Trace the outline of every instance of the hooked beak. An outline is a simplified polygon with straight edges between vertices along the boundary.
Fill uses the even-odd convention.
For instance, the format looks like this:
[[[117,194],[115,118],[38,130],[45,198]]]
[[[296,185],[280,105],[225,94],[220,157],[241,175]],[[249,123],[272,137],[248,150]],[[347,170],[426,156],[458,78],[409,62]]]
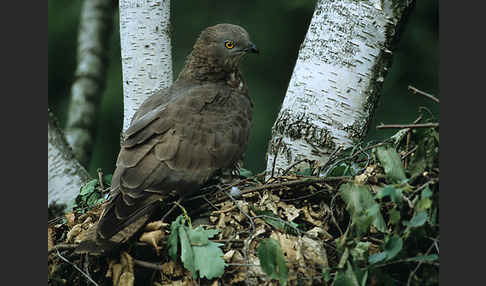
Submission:
[[[247,52],[259,54],[259,51],[255,44],[254,44],[251,42],[250,41],[248,48],[246,50]]]

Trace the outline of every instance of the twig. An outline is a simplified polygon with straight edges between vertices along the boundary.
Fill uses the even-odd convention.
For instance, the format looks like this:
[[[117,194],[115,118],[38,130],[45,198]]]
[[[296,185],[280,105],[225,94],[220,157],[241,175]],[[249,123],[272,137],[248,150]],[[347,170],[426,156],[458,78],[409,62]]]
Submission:
[[[180,202],[181,203],[183,199],[181,198],[180,198],[175,202],[174,202],[172,207],[168,210],[161,219],[161,220],[159,221],[164,222],[165,218],[178,206],[180,206]]]
[[[413,210],[414,209],[414,205],[413,204],[407,196],[404,195],[406,194],[402,194],[402,198],[406,201],[409,207],[409,208]]]
[[[273,178],[274,178],[274,172],[275,166],[279,151],[280,145],[282,141],[283,137],[280,137],[279,141],[278,142],[276,147],[276,151],[272,164],[272,168],[271,177],[268,179]]]
[[[414,269],[410,274],[407,281],[407,286],[409,286],[411,284],[411,280],[416,271],[418,270],[421,265],[422,265],[423,261],[420,261]],[[434,244],[433,242],[426,252],[425,255],[428,255],[434,246]]]
[[[405,159],[411,154],[415,151],[417,150],[418,146],[416,146],[413,148],[401,157],[401,160],[404,160]],[[404,164],[404,168],[407,168],[406,164],[405,166]]]
[[[290,165],[282,174],[282,176],[286,174],[288,172],[294,167],[299,164],[303,162],[310,161],[309,159],[304,159],[297,161]],[[273,177],[273,172],[272,175]],[[275,163],[275,160],[274,161]]]
[[[337,222],[336,218],[335,218],[333,209],[334,203],[335,200],[338,195],[338,193],[336,193],[331,200],[331,206],[330,204],[331,213],[331,217],[332,221],[335,225],[339,231],[342,237],[344,234],[342,230]]]
[[[419,124],[388,124],[390,125],[381,124],[376,127],[377,129],[390,128],[425,128],[432,127],[434,128],[439,127],[439,123],[423,123]]]
[[[90,276],[83,271],[76,265],[71,262],[60,254],[58,250],[57,251],[57,256],[61,258],[62,260],[71,265],[77,270],[91,282],[95,285],[99,286]]]
[[[56,244],[58,245],[54,245],[51,249],[48,250],[48,256],[52,253],[59,250],[68,250],[76,248],[78,246],[75,244]]]
[[[408,87],[409,91],[410,89],[413,93],[414,94],[419,94],[424,96],[438,103],[440,103],[439,99],[432,95],[428,93],[422,91],[410,85]]]
[[[151,269],[156,270],[163,270],[162,265],[163,264],[158,263],[154,263],[140,260],[134,259],[133,258],[133,263],[136,265]]]
[[[101,187],[102,190],[106,189],[104,187],[102,176],[103,178],[103,173],[101,168],[98,168],[97,170],[99,183]]]
[[[290,181],[280,183],[268,184],[260,186],[247,189],[242,191],[241,194],[246,194],[267,189],[269,190],[272,189],[283,187],[287,187],[299,185],[307,185],[315,183],[334,181],[347,180],[349,180],[353,178],[349,176],[339,176],[337,177],[306,177],[301,179]]]

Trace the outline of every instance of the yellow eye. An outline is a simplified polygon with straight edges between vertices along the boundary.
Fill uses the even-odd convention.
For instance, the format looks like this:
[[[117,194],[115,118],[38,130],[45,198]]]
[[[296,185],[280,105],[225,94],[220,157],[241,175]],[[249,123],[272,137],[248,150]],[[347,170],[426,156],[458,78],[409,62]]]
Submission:
[[[234,42],[232,41],[225,41],[225,43],[224,43],[226,48],[230,49],[234,48]]]

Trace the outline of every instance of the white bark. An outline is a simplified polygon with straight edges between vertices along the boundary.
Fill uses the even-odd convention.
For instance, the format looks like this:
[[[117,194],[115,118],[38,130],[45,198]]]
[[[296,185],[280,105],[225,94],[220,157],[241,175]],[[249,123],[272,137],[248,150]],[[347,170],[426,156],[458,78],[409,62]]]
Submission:
[[[169,86],[173,82],[170,30],[170,0],[119,0],[120,20],[120,32],[124,101],[124,113],[123,132],[128,128],[132,117],[144,100],[155,91]]]
[[[319,0],[305,38],[301,46],[298,57],[280,112],[272,129],[272,137],[267,154],[267,177],[273,173],[277,175],[294,163],[303,159],[316,160],[321,166],[327,162],[331,153],[339,146],[348,147],[362,138],[366,133],[384,78],[391,63],[392,44],[396,39],[402,21],[413,5],[415,1],[381,0]],[[297,164],[294,171],[305,166]]]
[[[106,72],[108,67],[109,47],[109,41],[113,28],[113,21],[112,0],[88,0],[83,2],[81,13],[77,47],[77,58],[78,64],[75,72],[74,81],[71,88],[71,97],[67,115],[67,121],[65,131],[65,135],[68,142],[73,149],[76,157],[84,166],[88,166],[92,152],[97,121],[99,106],[106,82]]]
[[[64,204],[68,205],[79,193],[81,187],[89,178],[89,174],[80,163],[76,160],[70,147],[67,143],[62,133],[58,127],[52,115],[48,110],[48,205],[54,202],[58,204]]]

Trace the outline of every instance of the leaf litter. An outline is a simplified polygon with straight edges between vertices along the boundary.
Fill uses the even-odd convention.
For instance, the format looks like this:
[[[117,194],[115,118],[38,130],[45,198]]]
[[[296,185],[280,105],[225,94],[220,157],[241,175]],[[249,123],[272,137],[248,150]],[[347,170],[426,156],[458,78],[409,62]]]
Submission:
[[[214,179],[203,188],[201,194],[182,202],[183,207],[168,215],[164,222],[160,222],[160,216],[148,224],[136,236],[121,247],[119,252],[106,258],[72,254],[71,248],[62,245],[75,245],[92,229],[102,212],[103,192],[92,180],[84,187],[72,207],[60,222],[48,224],[48,281],[50,285],[88,285],[88,280],[56,255],[57,251],[84,270],[93,280],[104,285],[282,285],[377,285],[385,281],[413,281],[412,285],[432,285],[438,281],[438,247],[431,247],[439,242],[438,222],[439,168],[438,128],[417,129],[399,130],[396,135],[383,141],[341,150],[332,161],[340,163],[316,167],[301,175],[291,173],[265,181],[264,174],[251,175],[247,172],[229,183]],[[197,218],[203,218],[201,222],[191,224]],[[239,196],[225,195],[231,191]],[[169,203],[177,197],[167,197]],[[319,177],[325,173],[333,177]],[[415,148],[416,152],[404,152]]]

